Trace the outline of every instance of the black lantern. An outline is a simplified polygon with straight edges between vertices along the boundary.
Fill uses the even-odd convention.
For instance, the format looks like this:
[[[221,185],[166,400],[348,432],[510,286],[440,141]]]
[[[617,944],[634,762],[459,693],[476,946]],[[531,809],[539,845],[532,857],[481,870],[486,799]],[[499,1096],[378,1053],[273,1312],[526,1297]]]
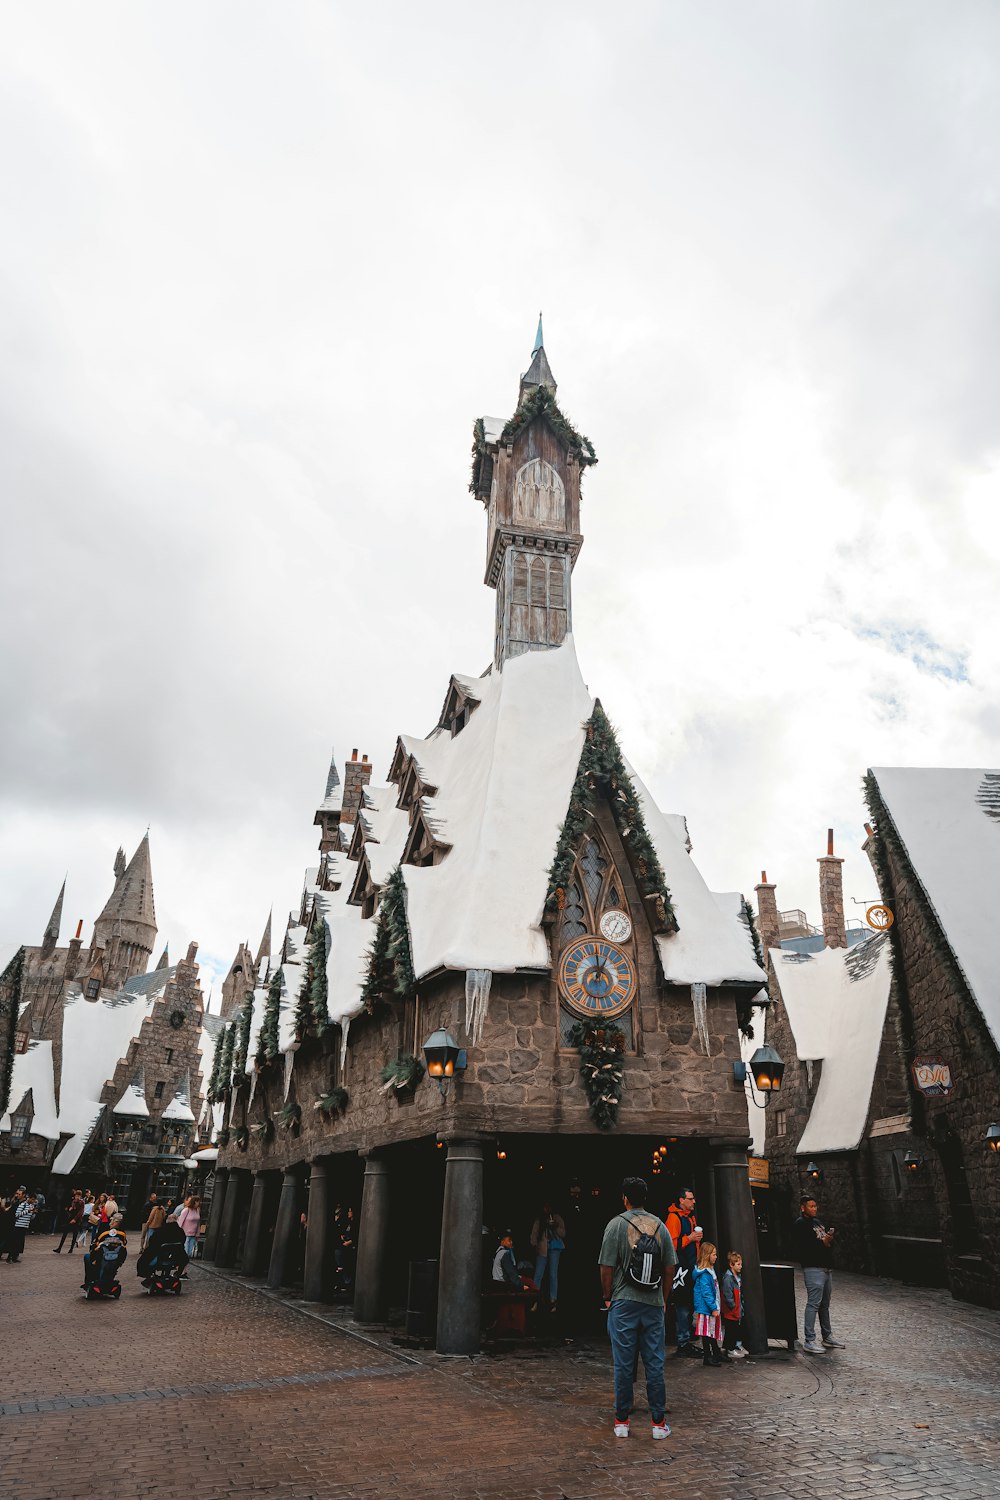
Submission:
[[[749,1078],[752,1100],[759,1108],[767,1108],[772,1095],[780,1090],[785,1066],[784,1062],[774,1048],[765,1044],[758,1048],[754,1053],[749,1064],[738,1062],[733,1064],[733,1075],[736,1083],[742,1086]],[[763,1095],[763,1103],[757,1099],[756,1089]]]
[[[442,1096],[446,1095],[452,1079],[456,1072],[463,1072],[467,1065],[466,1052],[460,1048],[452,1035],[445,1029],[439,1028],[422,1044],[428,1076],[436,1080]]]
[[[811,1181],[818,1182],[822,1180],[823,1174],[822,1170],[813,1159],[807,1162],[805,1169],[805,1174]]]
[[[1000,1123],[996,1122],[991,1122],[987,1128],[984,1139],[990,1152],[1000,1157]]]
[[[905,1169],[912,1174],[917,1173],[923,1165],[923,1158],[916,1152],[911,1149],[905,1152],[902,1159],[902,1164]]]

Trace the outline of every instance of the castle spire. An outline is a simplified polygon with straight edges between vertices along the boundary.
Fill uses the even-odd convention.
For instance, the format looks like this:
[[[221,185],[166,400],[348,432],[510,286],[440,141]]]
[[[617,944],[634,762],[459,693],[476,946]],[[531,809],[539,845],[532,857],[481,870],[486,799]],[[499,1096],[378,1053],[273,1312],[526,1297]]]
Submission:
[[[63,904],[66,885],[65,877],[54,907],[44,932],[41,952],[43,958],[50,956],[58,945],[61,924]]]
[[[262,958],[269,956],[271,951],[272,931],[272,924],[273,908],[269,912],[265,928],[260,943],[256,957],[256,966],[259,968]]]
[[[121,853],[114,868],[123,867],[117,877],[113,892],[94,925],[94,944],[109,951],[109,977],[119,983],[145,971],[152,952],[157,932],[148,833],[143,838],[127,866]],[[110,952],[115,944],[115,954]]]
[[[546,387],[554,397],[557,391],[557,384],[546,355],[543,342],[542,315],[540,311],[538,326],[530,364],[528,369],[521,377],[519,395],[519,405],[539,387]]]
[[[532,350],[533,355],[543,348],[543,336],[542,313],[540,310],[535,342]]]
[[[156,972],[162,971],[170,966],[169,953],[168,945],[165,945],[163,952],[156,965]]]

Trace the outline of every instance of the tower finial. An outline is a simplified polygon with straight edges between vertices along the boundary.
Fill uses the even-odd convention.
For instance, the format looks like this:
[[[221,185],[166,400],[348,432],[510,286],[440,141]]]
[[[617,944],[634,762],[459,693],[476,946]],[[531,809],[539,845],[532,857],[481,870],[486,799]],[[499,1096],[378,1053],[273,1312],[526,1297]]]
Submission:
[[[535,341],[532,352],[533,355],[539,351],[543,346],[543,335],[542,312],[540,311]]]

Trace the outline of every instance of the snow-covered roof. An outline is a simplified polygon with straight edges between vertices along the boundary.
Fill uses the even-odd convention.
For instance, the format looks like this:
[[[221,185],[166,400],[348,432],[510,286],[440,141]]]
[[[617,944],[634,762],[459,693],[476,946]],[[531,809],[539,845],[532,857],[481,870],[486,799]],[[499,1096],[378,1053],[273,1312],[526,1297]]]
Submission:
[[[207,1147],[193,1153],[191,1160],[197,1163],[208,1162],[213,1162],[218,1159],[219,1151],[219,1147]]]
[[[498,418],[485,415],[482,419],[486,443],[497,443],[506,425],[507,419]]]
[[[52,1170],[53,1175],[67,1175],[75,1169],[103,1112],[104,1106],[97,1101],[92,1101],[89,1117],[78,1114],[76,1118],[82,1122],[75,1132],[65,1143],[54,1159]]]
[[[123,1092],[120,1098],[113,1108],[114,1115],[135,1118],[149,1118],[149,1110],[145,1099],[144,1078],[142,1069]]]
[[[890,950],[886,934],[875,934],[850,949],[825,949],[811,956],[772,950],[775,975],[800,1061],[823,1062],[807,1124],[797,1145],[797,1154],[804,1155],[855,1149],[861,1141],[867,1119],[890,990]]]
[[[26,1052],[15,1054],[9,1100],[9,1111],[0,1118],[0,1132],[11,1128],[11,1113],[16,1112],[27,1091],[31,1090],[34,1112],[30,1132],[50,1141],[59,1140],[60,1132],[55,1102],[52,1041],[35,1039],[30,1041]]]
[[[1000,769],[874,768],[873,773],[884,804],[919,881],[996,1044],[1000,1048],[1000,974],[994,950],[997,894],[1000,890]]]
[[[161,1117],[163,1121],[172,1121],[194,1123],[195,1116],[190,1106],[190,1074],[188,1073],[182,1081],[173,1098],[164,1111]]]

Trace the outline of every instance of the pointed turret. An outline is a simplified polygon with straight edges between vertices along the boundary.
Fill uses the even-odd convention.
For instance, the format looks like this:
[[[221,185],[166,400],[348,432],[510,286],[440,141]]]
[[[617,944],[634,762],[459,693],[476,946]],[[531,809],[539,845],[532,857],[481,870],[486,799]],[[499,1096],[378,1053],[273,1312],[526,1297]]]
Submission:
[[[50,957],[58,945],[66,883],[64,879],[53,910],[45,929],[41,949],[41,955],[42,959]]]
[[[164,949],[156,965],[156,972],[166,969],[170,966],[169,953],[169,948],[166,944]]]
[[[117,882],[125,872],[126,868],[126,859],[124,849],[120,846],[116,855],[113,868],[114,877]]]
[[[95,924],[93,946],[106,949],[108,981],[120,984],[146,970],[156,938],[156,921],[148,835],[147,831],[129,864],[125,865],[121,850],[115,864],[116,871],[123,866],[117,877],[114,890]]]
[[[264,931],[258,949],[256,957],[256,963],[258,970],[262,959],[267,957],[271,954],[273,908],[269,912]]]
[[[327,778],[324,799],[314,816],[314,825],[321,828],[320,852],[325,853],[340,847],[339,829],[344,805],[345,788],[342,783],[336,760],[335,748],[332,752]]]
[[[231,1020],[242,1004],[247,991],[253,990],[255,983],[255,963],[246,942],[240,944],[229,971],[221,987],[222,1000],[220,1014],[224,1020]]]
[[[546,387],[554,397],[557,391],[557,385],[546,355],[543,340],[542,315],[540,311],[536,336],[529,368],[521,377],[519,395],[519,404],[538,387]]]

